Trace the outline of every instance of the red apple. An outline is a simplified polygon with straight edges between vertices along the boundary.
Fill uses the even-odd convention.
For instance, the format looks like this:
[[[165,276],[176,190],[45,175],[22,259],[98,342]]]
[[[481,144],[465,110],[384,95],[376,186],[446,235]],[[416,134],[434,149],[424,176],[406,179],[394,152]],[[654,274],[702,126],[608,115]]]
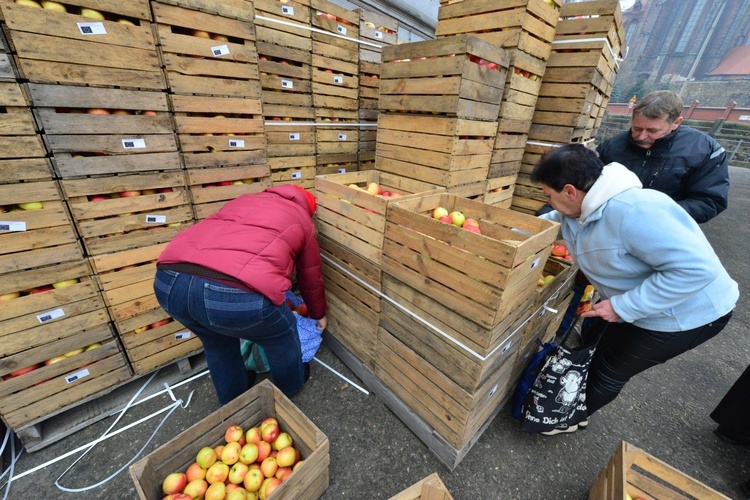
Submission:
[[[273,477],[278,469],[278,465],[275,457],[270,456],[263,460],[260,466],[261,470],[266,478]]]
[[[196,456],[196,462],[201,468],[206,469],[210,468],[217,460],[218,458],[216,451],[213,448],[206,446],[199,451]]]
[[[31,295],[41,293],[48,291],[54,290],[54,287],[51,285],[44,285],[46,286],[37,287],[32,289],[28,291],[28,294]]]
[[[225,432],[225,439],[227,443],[240,440],[244,433],[242,427],[236,424],[231,424]]]
[[[99,194],[97,195],[92,195],[88,197],[88,200],[92,202],[97,201],[101,201],[110,199],[109,195]]]
[[[308,313],[309,314],[307,305],[304,303],[302,303],[297,307],[296,311],[300,316],[304,317],[308,317]]]
[[[208,483],[203,479],[196,479],[189,482],[184,488],[183,493],[189,495],[189,499],[192,500],[196,498],[203,498],[208,488]]]
[[[226,481],[229,471],[229,465],[221,461],[216,461],[212,466],[207,469],[206,476],[206,480],[209,484],[222,483]]]
[[[445,216],[441,216],[437,219],[441,222],[451,224],[453,223],[453,219],[448,215],[443,215]]]
[[[568,252],[567,247],[564,245],[554,245],[551,250],[551,254],[554,256],[560,257],[564,257]]]
[[[256,461],[261,462],[266,459],[270,455],[271,451],[271,446],[269,442],[261,441],[256,444],[258,448],[258,457]]]
[[[141,191],[137,190],[132,190],[130,191],[125,191],[118,193],[120,198],[121,197],[130,197],[137,196],[141,195]]]
[[[151,324],[151,325],[148,326],[153,329],[153,328],[157,328],[161,326],[165,325],[173,321],[170,317],[165,319],[161,320]]]
[[[186,475],[183,473],[170,473],[164,480],[162,485],[162,489],[165,494],[175,494],[180,493],[187,484]]]

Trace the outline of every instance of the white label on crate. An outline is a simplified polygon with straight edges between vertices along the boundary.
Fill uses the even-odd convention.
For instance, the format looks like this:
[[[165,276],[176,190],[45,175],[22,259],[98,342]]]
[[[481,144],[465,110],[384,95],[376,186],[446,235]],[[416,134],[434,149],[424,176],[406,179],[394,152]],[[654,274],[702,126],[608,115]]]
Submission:
[[[596,101],[595,99],[597,105],[601,104],[602,102],[602,97],[601,95],[597,95]]]
[[[221,46],[216,46],[211,48],[212,55],[216,57],[227,55],[230,53],[227,45],[219,45]]]
[[[293,81],[289,80],[283,80],[282,78],[281,83],[281,87],[284,88],[289,89],[293,89]]]
[[[532,263],[529,269],[529,270],[533,270],[534,269],[538,266],[540,262],[540,258],[536,258]]]
[[[347,30],[345,26],[339,25],[337,25],[337,32],[343,35],[345,35],[347,34]]]
[[[99,22],[78,22],[77,25],[81,34],[84,35],[106,35],[107,33],[103,23]]]
[[[236,148],[244,148],[245,146],[245,142],[244,140],[236,139],[230,139],[229,142],[229,147]]]
[[[346,168],[339,168],[338,171],[338,173],[346,173]]]
[[[345,134],[340,133],[339,135],[338,133],[338,140],[342,141],[346,141],[347,139],[347,135]]]
[[[489,391],[488,397],[490,397],[497,391],[498,387],[497,383],[496,385],[494,385],[490,392]]]
[[[512,341],[509,341],[503,348],[501,354],[505,354],[510,348],[512,344]]]
[[[292,6],[288,6],[284,5],[281,8],[282,14],[292,16],[294,15],[294,9]]]
[[[292,141],[299,141],[300,139],[300,133],[290,133],[289,136],[289,140]]]
[[[376,30],[374,33],[374,37],[378,39],[383,39],[383,32]]]
[[[302,173],[298,171],[291,173],[291,179],[301,179],[302,177]]]
[[[65,316],[65,311],[61,308],[38,315],[37,316],[38,321],[43,324],[52,320]]]
[[[65,377],[67,383],[72,383],[90,375],[90,373],[88,369],[83,369],[73,374],[69,375]]]
[[[344,79],[343,76],[334,76],[333,79],[333,83],[338,84],[342,84],[344,83]]]
[[[123,148],[128,149],[133,149],[146,148],[146,144],[144,139],[137,138],[139,139],[122,139]]]
[[[167,217],[164,215],[154,215],[148,214],[150,215],[146,215],[146,222],[149,223],[153,223],[162,224],[167,222]]]
[[[189,339],[191,336],[191,332],[187,331],[183,331],[185,332],[179,332],[175,334],[175,339],[178,340]]]
[[[26,232],[26,222],[18,221],[0,221],[0,232]]]

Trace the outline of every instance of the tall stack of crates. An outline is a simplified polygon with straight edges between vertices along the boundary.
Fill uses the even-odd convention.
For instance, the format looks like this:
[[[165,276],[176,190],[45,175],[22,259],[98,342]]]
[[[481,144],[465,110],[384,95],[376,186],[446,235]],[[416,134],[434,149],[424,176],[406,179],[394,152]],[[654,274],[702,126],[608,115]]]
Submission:
[[[212,10],[198,10],[190,0],[152,2],[156,35],[169,89],[169,104],[172,111],[188,186],[196,218],[200,220],[217,211],[225,202],[242,194],[259,191],[270,186],[270,173],[267,160],[265,131],[263,122],[260,85],[252,5],[226,1],[215,1],[200,7]]]
[[[0,296],[4,304],[0,313],[0,376],[0,414],[8,427],[19,428],[36,423],[80,401],[106,393],[132,376],[90,265],[86,259],[77,232],[78,221],[72,216],[66,195],[47,156],[47,148],[61,157],[70,157],[65,146],[51,142],[44,120],[45,106],[34,102],[36,86],[60,88],[63,92],[89,82],[98,86],[118,84],[132,89],[139,80],[152,94],[164,87],[150,30],[148,4],[143,1],[111,6],[96,20],[79,15],[82,8],[101,8],[100,4],[81,2],[69,12],[55,12],[2,1],[0,10],[8,44],[8,63],[13,67],[0,78],[0,208]],[[70,113],[71,101],[54,111],[81,119],[95,115]],[[87,129],[83,121],[75,121],[68,133],[75,134]],[[10,76],[17,73],[31,83],[21,85]],[[114,21],[122,15],[135,23],[129,26]],[[91,94],[116,89],[91,88]],[[101,52],[101,58],[90,58],[90,52]],[[110,160],[116,161],[117,153],[123,153],[123,144]],[[79,149],[89,147],[85,136]],[[45,127],[43,136],[37,126]]]
[[[360,43],[359,66],[359,170],[375,169],[375,148],[377,133],[377,128],[379,89],[379,82],[381,74],[382,52],[383,47],[397,44],[398,22],[391,18],[378,14],[360,9],[360,40],[365,43]]]
[[[543,75],[550,52],[562,0],[511,0],[495,2],[484,0],[443,0],[439,9],[436,33],[439,38],[471,33],[494,44],[501,46],[509,52],[510,58],[504,94],[498,118],[498,128],[493,147],[493,154],[488,176],[487,193],[493,192],[486,201],[503,206],[508,204],[510,187],[515,181],[514,177],[520,170],[521,162]]]
[[[292,183],[307,188],[312,187],[316,171],[315,148],[315,116],[312,93],[312,45],[311,12],[309,0],[279,2],[278,0],[262,0],[254,2],[256,15],[255,20],[264,117],[266,126],[267,146],[273,185]]]
[[[497,126],[497,119],[508,69],[508,52],[471,34],[385,47],[380,84],[378,135],[376,147],[376,169],[435,184],[467,198],[484,196]]]
[[[359,12],[351,11],[325,0],[311,0],[312,26],[317,29],[312,34],[313,47],[312,56],[313,103],[316,116],[316,174],[344,173],[357,170],[358,164],[359,46]]]
[[[573,4],[564,4],[561,10],[551,54],[542,83],[517,184],[513,203],[516,209],[532,213],[547,201],[538,186],[532,184],[528,178],[534,165],[548,148],[570,143],[592,144],[603,118],[623,55],[624,34],[619,3],[615,0],[593,0]]]
[[[379,379],[433,430],[453,452],[454,467],[488,425],[511,390],[512,370],[540,273],[545,265],[558,230],[556,223],[446,193],[436,193],[391,203],[388,211],[383,252],[383,292],[390,300],[383,300],[379,334],[380,347],[376,372]],[[438,207],[460,212],[478,221],[481,235],[435,219],[432,212]]]
[[[384,237],[388,205],[395,200],[406,199],[428,192],[443,191],[432,184],[384,172],[366,170],[362,171],[317,176],[315,188],[318,210],[316,220],[323,264],[323,271],[326,289],[329,322],[327,332],[343,345],[363,363],[373,370],[378,356],[377,332],[381,308],[382,272]],[[379,190],[387,195],[377,194]]]

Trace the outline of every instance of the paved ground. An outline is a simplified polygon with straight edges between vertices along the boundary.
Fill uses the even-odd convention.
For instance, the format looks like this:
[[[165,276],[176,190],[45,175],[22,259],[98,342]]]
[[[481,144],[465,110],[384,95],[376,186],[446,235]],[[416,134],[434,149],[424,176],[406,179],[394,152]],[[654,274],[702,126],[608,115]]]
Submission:
[[[750,320],[746,297],[750,296],[750,271],[748,264],[750,201],[750,170],[732,169],[731,209],[703,227],[726,267],[740,284],[742,299],[731,323],[721,335],[696,350],[633,379],[615,402],[596,414],[586,431],[551,438],[522,434],[506,410],[500,414],[456,469],[450,473],[431,453],[373,394],[366,395],[314,363],[312,379],[294,401],[321,429],[331,441],[330,486],[323,498],[385,499],[436,471],[456,499],[583,499],[600,469],[606,464],[622,439],[626,440],[732,498],[742,498],[738,484],[750,478],[750,448],[738,448],[720,442],[712,433],[715,426],[708,415],[750,361],[750,345],[747,339]],[[128,463],[157,427],[154,419],[97,446],[59,482],[68,488],[81,488],[98,483]],[[127,470],[100,487],[81,493],[60,492],[53,483],[73,461],[71,457],[14,481],[7,498],[16,499],[58,498],[137,498]],[[218,407],[209,378],[204,376],[175,392],[185,399],[190,389],[195,391],[190,407],[174,413],[146,449],[150,451]],[[38,452],[23,455],[15,466],[17,475],[47,462],[100,436],[114,419],[109,418]],[[118,428],[166,406],[171,401],[166,397],[132,409]],[[349,371],[324,345],[317,357],[344,373]]]

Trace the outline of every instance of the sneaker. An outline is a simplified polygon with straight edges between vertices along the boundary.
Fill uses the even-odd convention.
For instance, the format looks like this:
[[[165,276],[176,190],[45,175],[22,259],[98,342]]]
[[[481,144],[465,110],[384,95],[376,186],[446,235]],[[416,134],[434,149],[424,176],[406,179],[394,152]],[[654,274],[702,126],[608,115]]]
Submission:
[[[570,433],[574,432],[578,430],[579,424],[575,424],[566,428],[561,428],[555,429],[551,431],[546,432],[542,432],[541,434],[547,436],[552,436],[563,433]]]
[[[581,430],[586,429],[587,425],[588,427],[588,422],[589,421],[586,420],[582,421],[577,424],[578,426]]]
[[[713,432],[723,441],[730,444],[747,446],[750,445],[750,438],[739,434],[730,430],[720,425]]]

